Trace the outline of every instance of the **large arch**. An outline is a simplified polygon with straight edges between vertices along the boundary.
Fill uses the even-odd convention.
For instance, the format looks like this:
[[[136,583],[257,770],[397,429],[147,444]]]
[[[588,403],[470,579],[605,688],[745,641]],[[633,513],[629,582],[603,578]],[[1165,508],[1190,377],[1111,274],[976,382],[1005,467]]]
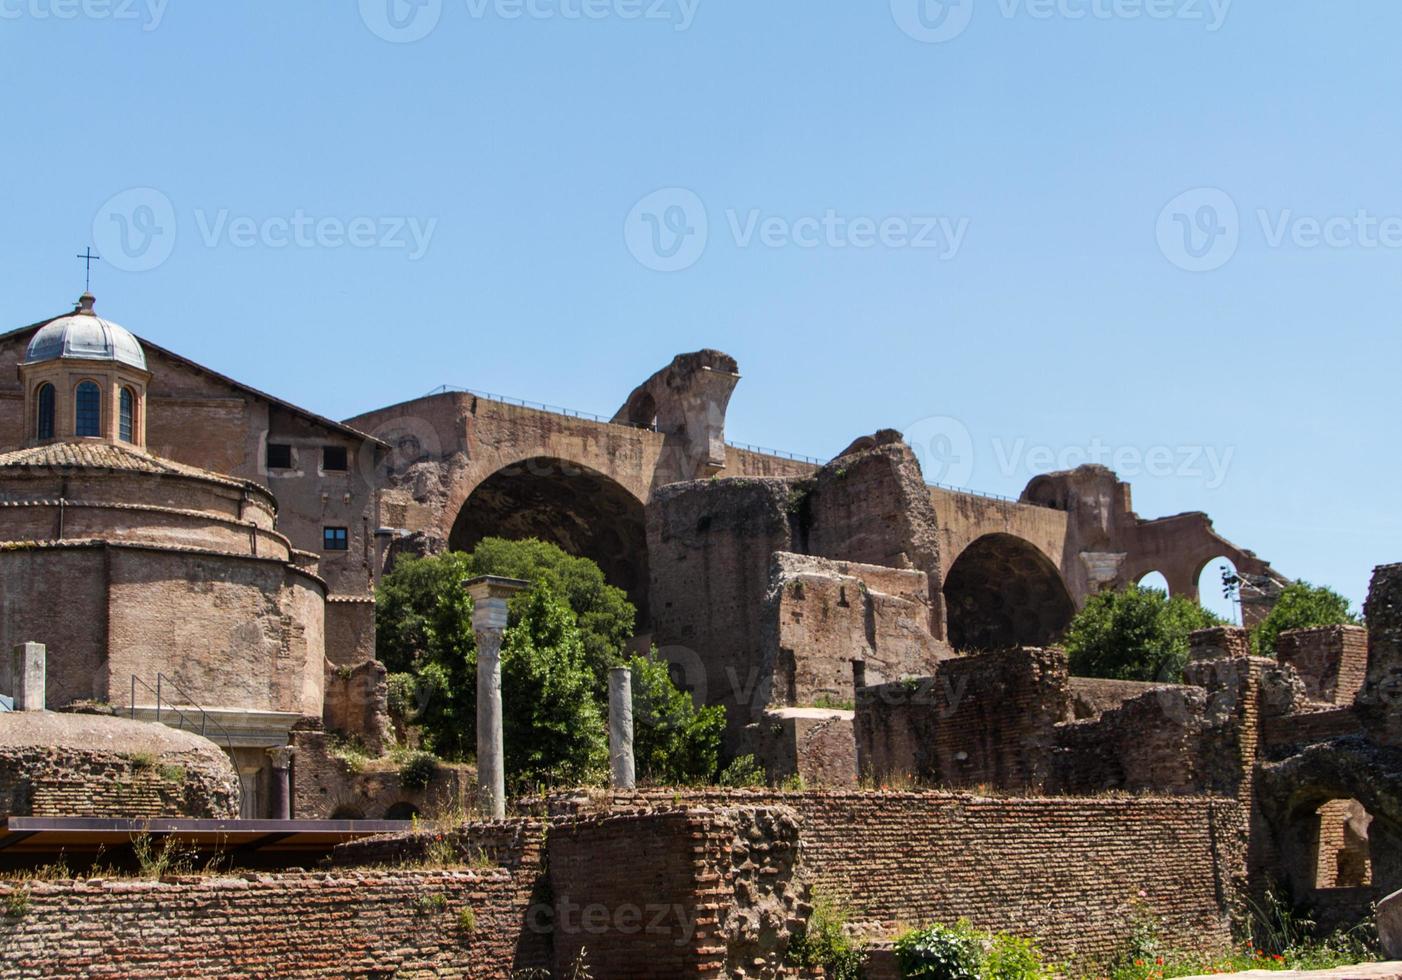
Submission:
[[[992,533],[974,540],[949,567],[943,590],[946,601],[949,643],[957,650],[974,652],[1025,646],[1047,646],[1058,639],[1069,624],[1076,608],[1056,566],[1037,548],[1025,540],[1006,533]]]
[[[611,478],[588,467],[553,457],[536,457],[502,468],[479,483],[470,493],[458,513],[449,536],[449,548],[468,552],[487,536],[511,539],[537,538],[555,544],[570,554],[588,558],[599,564],[608,582],[626,591],[639,612],[640,629],[648,623],[647,598],[649,582],[643,502]]]

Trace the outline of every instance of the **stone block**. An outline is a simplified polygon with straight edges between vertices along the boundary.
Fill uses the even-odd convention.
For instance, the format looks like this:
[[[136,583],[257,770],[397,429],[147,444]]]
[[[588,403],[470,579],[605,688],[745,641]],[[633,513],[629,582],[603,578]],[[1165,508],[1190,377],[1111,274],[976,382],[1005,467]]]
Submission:
[[[1394,960],[1402,960],[1402,891],[1397,891],[1378,903],[1377,920],[1379,936],[1385,955]]]

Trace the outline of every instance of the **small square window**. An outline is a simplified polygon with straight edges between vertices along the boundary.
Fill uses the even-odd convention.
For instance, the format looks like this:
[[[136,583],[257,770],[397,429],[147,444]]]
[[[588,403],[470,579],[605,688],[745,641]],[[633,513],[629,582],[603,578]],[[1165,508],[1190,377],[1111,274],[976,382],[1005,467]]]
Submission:
[[[348,456],[347,449],[342,446],[324,446],[323,451],[323,461],[322,466],[324,472],[342,472],[348,470]]]
[[[323,531],[323,551],[348,551],[348,533],[345,527],[326,527]]]
[[[268,469],[291,469],[293,465],[292,458],[292,447],[287,444],[281,444],[269,443],[267,446],[266,457]]]

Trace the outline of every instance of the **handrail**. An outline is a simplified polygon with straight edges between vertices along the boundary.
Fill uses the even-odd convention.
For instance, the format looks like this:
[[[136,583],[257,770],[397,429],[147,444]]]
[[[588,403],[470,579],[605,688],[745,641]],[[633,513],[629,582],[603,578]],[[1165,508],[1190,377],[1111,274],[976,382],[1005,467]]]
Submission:
[[[599,423],[656,432],[656,423],[646,426],[617,421],[597,414],[484,391],[467,387],[455,386],[444,384],[432,389],[425,397],[448,393],[463,393],[498,402]],[[827,461],[809,455],[739,442],[728,441],[726,445],[740,450],[822,467]],[[1057,509],[1044,504],[998,494],[938,483],[928,483],[931,487],[1002,502]]]
[[[825,465],[825,461],[815,457],[788,451],[775,449],[739,442],[727,442],[728,446],[742,450],[768,456],[787,459],[819,466]]]
[[[647,426],[615,421],[611,418],[588,412],[475,389],[467,387],[448,385],[444,384],[433,389],[424,397],[429,397],[449,393],[463,393],[498,402],[595,422],[648,431],[655,431],[655,424]]]
[[[166,724],[179,730],[184,730],[187,722],[192,730],[196,729],[194,723],[180,707],[172,703],[168,707],[179,719],[179,723],[173,725],[162,718],[163,700],[162,685],[167,684],[176,691],[178,695],[186,700],[187,706],[199,713],[200,721],[197,732],[202,736],[208,737],[208,730],[212,725],[222,737],[226,750],[232,753],[232,738],[228,730],[201,706],[172,679],[158,671],[155,690],[135,674],[131,675],[131,687],[130,716],[135,719],[137,706],[136,701],[136,693],[138,685],[155,697],[156,722]]]

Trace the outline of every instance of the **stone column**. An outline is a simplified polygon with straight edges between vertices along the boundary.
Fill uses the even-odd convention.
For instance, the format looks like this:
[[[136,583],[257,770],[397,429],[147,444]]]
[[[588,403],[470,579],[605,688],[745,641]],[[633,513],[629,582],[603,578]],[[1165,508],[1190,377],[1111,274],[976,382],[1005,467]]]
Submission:
[[[634,724],[631,691],[631,667],[614,667],[609,670],[609,744],[612,784],[613,789],[631,790],[635,788]]]
[[[295,750],[292,746],[282,746],[267,749],[271,764],[271,781],[270,804],[272,819],[291,820],[291,792],[290,769]]]
[[[505,789],[500,654],[503,635],[508,622],[508,598],[530,585],[523,581],[490,576],[485,576],[466,581],[465,586],[474,603],[472,619],[476,643],[477,671],[476,728],[478,784],[481,805],[491,819],[505,819]]]
[[[46,648],[44,644],[30,642],[16,645],[12,650],[11,671],[13,706],[15,711],[45,711],[46,661]]]

